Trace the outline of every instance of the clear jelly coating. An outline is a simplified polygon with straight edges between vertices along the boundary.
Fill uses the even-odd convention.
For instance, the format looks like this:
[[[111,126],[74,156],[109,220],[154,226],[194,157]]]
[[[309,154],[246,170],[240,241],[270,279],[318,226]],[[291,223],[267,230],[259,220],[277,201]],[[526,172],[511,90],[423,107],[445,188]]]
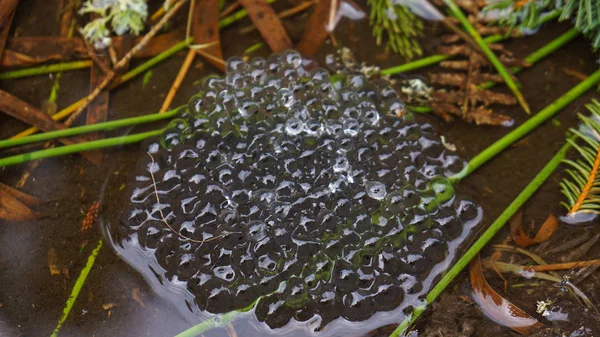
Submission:
[[[481,218],[481,209],[471,202],[459,199],[445,176],[462,169],[464,162],[440,143],[431,125],[418,123],[409,113],[398,119],[394,112],[404,105],[396,93],[383,82],[369,81],[361,74],[350,74],[340,83],[332,83],[325,69],[308,70],[298,52],[290,51],[263,59],[246,62],[239,58],[228,59],[225,78],[212,76],[204,79],[201,91],[190,99],[186,111],[169,125],[160,141],[147,145],[154,162],[145,154],[127,192],[127,205],[119,225],[120,236],[123,241],[144,251],[143,258],[131,263],[140,270],[149,265],[162,284],[181,283],[193,299],[192,308],[201,312],[222,313],[247,307],[260,297],[255,310],[256,317],[272,328],[283,327],[292,319],[301,322],[319,317],[319,329],[340,317],[348,321],[364,321],[376,313],[414,305],[414,294],[423,295],[431,286],[431,277],[444,272],[439,267],[465,238],[465,226],[472,228]],[[168,223],[177,233],[168,228],[161,217],[161,211]],[[156,192],[151,178],[151,172],[156,181]]]

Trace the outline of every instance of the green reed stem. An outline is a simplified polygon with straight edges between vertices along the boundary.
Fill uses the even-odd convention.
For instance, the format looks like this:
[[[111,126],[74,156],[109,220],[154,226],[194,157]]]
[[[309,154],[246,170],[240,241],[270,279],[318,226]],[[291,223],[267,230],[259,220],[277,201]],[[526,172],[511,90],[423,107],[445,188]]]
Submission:
[[[21,145],[67,137],[87,133],[98,131],[108,131],[117,128],[127,126],[153,122],[173,117],[181,110],[181,107],[159,114],[154,114],[117,120],[75,127],[37,134],[21,138],[4,140],[0,141],[0,149],[3,148]]]
[[[511,90],[527,114],[531,114],[530,109],[522,94],[506,69],[490,48],[489,48],[475,28],[471,24],[453,0],[444,0],[444,2],[449,8],[451,12],[462,24],[465,29],[478,45],[482,51],[493,65],[504,80],[507,85]]]
[[[41,75],[51,73],[67,71],[89,68],[92,64],[92,60],[84,60],[80,61],[67,62],[47,65],[35,67],[8,71],[0,73],[0,80],[4,80],[13,79],[31,76]]]
[[[405,72],[412,71],[433,65],[438,64],[439,62],[455,57],[452,55],[437,54],[431,56],[420,59],[400,65],[381,70],[380,73],[383,75],[394,75]],[[499,42],[509,37],[501,35],[492,35],[485,38],[484,42],[488,44]]]
[[[547,44],[527,56],[524,61],[532,65],[538,62],[552,53],[561,48],[570,42],[576,37],[580,35],[580,32],[574,28],[569,30]],[[420,107],[411,107],[410,110],[416,112],[422,113],[426,113],[433,112],[431,108],[427,106],[422,106]],[[489,81],[481,86],[485,89],[489,89],[495,86],[497,83]],[[525,68],[519,67],[512,67],[510,71],[514,74],[519,72]]]
[[[103,244],[103,240],[99,240],[98,244],[89,257],[85,266],[78,277],[64,308],[63,313],[56,327],[52,333],[50,337],[57,337],[59,331],[63,324],[66,320],[71,310],[74,305],[94,263]]]
[[[172,56],[178,52],[186,48],[189,44],[193,42],[193,38],[191,37],[178,43],[166,50],[160,53],[149,60],[145,62],[141,65],[122,75],[119,81],[119,84],[126,82],[140,74],[145,72],[157,64]]]
[[[222,314],[220,314],[213,318],[204,321],[199,324],[192,327],[176,335],[175,337],[195,337],[212,329],[221,327],[225,326],[238,317],[243,311],[232,311]]]
[[[134,143],[139,142],[147,138],[160,135],[163,131],[162,129],[132,135],[110,138],[87,142],[80,143],[41,150],[23,154],[16,155],[0,159],[0,167],[19,164],[35,160],[52,157],[92,150],[100,149]]]
[[[511,203],[473,245],[469,248],[457,262],[442,278],[428,294],[426,298],[427,303],[432,303],[467,265],[508,221],[541,186],[560,164],[565,157],[566,153],[571,146],[568,141],[551,159],[544,167],[534,178],[517,196]],[[406,331],[408,327],[416,321],[416,320],[426,308],[426,305],[415,308],[412,315],[401,323],[393,332],[389,337],[397,337]]]
[[[515,129],[494,143],[470,160],[462,171],[449,178],[452,182],[460,180],[467,176],[502,151],[537,127],[560,111],[564,107],[583,94],[600,82],[600,71],[599,69],[586,79],[578,84],[566,93]]]

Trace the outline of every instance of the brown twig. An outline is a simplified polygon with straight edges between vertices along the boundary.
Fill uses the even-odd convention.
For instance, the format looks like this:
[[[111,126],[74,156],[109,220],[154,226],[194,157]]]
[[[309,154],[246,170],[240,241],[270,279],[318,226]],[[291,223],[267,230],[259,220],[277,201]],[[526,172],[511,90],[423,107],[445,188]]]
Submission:
[[[239,232],[226,233],[204,240],[196,240],[185,236],[174,229],[167,221],[162,211],[162,208],[158,207],[159,213],[164,224],[174,233],[179,237],[185,240],[196,243],[202,243],[215,240],[223,237],[230,234],[239,233]],[[160,204],[160,201],[155,179],[155,177],[150,169],[150,173],[157,203]],[[148,151],[147,153],[150,157],[152,162],[151,166],[154,166],[155,161],[152,155]]]
[[[111,70],[107,65],[106,63],[99,59],[98,55],[97,55],[95,50],[89,43],[82,34],[81,30],[79,35],[82,35],[82,40],[83,40],[87,50],[88,55],[92,60],[97,67],[102,70],[103,73],[106,74],[110,72]]]
[[[220,13],[219,18],[221,19],[227,16],[239,8],[241,4],[239,3],[241,2],[237,1],[235,2],[226,8]]]
[[[575,268],[582,268],[594,266],[600,266],[600,259],[595,259],[597,260],[592,260],[572,262],[560,263],[543,265],[527,266],[522,267],[524,271],[541,272],[547,271],[568,270]]]
[[[195,51],[200,55],[205,58],[213,61],[216,63],[217,63],[219,69],[223,71],[225,71],[225,61],[201,49],[192,49]]]
[[[159,113],[163,113],[167,111],[171,104],[175,96],[189,69],[194,60],[197,53],[195,50],[190,49],[180,69],[178,74],[171,87],[163,103]]]
[[[90,102],[94,100],[102,91],[105,87],[109,85],[115,77],[117,72],[116,71],[128,63],[135,54],[145,47],[145,46],[158,32],[162,27],[188,0],[179,0],[173,7],[157,24],[153,26],[140,42],[117,63],[112,71],[107,74],[103,80],[85,100],[71,116],[67,120],[64,125],[70,126],[81,113],[86,109]]]
[[[290,17],[302,12],[307,9],[314,5],[314,1],[306,1],[292,8],[277,13],[277,15],[280,19],[284,19],[288,17]],[[256,30],[256,26],[252,25],[251,26],[247,26],[240,29],[239,32],[241,34],[246,34],[255,30]]]

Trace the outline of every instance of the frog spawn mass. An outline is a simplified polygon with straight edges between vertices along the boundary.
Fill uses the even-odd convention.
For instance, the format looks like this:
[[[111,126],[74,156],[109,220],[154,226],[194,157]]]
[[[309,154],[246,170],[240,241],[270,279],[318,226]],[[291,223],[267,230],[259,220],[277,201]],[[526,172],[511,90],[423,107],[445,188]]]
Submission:
[[[444,176],[460,170],[465,163],[442,146],[430,125],[417,123],[408,112],[399,118],[395,115],[404,108],[395,91],[382,82],[368,81],[361,75],[350,74],[336,87],[325,69],[305,70],[306,61],[291,51],[246,63],[237,57],[228,60],[226,78],[211,77],[204,79],[201,92],[193,97],[179,119],[173,121],[159,141],[148,146],[150,155],[141,160],[119,229],[121,239],[144,251],[144,256],[160,267],[153,271],[163,282],[184,283],[195,301],[191,306],[200,311],[222,313],[250,306],[260,297],[255,310],[256,317],[272,328],[282,327],[292,319],[300,322],[318,318],[320,328],[340,317],[350,321],[365,321],[376,312],[411,306],[405,299],[415,294],[422,295],[428,290],[423,282],[432,272],[433,267],[447,258],[466,227],[472,228],[480,219],[482,210],[474,203],[456,198],[453,188]]]

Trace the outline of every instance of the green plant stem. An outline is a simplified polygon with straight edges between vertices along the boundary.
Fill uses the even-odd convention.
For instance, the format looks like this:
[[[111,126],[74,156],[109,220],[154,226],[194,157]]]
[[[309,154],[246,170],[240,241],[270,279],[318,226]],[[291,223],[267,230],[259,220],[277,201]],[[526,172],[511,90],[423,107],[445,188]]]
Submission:
[[[0,149],[3,148],[21,145],[67,137],[87,133],[98,131],[106,131],[126,126],[153,122],[174,117],[177,113],[181,111],[181,107],[159,114],[153,114],[105,122],[58,130],[49,132],[41,133],[21,138],[4,140],[0,141]]]
[[[576,28],[572,28],[539,49],[533,52],[527,56],[524,60],[528,64],[532,65],[538,62],[555,51],[561,48],[571,41],[576,37],[580,35],[580,33]],[[483,88],[487,89],[491,88],[497,84],[495,82],[487,81],[483,86]],[[510,68],[511,72],[515,74],[523,70],[523,67],[514,66]]]
[[[492,238],[523,205],[539,188],[556,169],[565,157],[566,153],[571,146],[568,141],[532,180],[518,195],[493,223],[465,253],[457,262],[442,278],[428,294],[426,298],[427,303],[432,303],[445,289],[454,279]],[[410,317],[403,321],[389,337],[397,337],[404,333],[411,324],[413,324],[420,315],[426,309],[426,305],[415,308],[415,309]]]
[[[566,93],[515,129],[497,141],[470,160],[463,170],[449,178],[453,182],[462,179],[471,173],[512,144],[527,134],[532,130],[559,112],[560,110],[600,82],[600,70],[598,70],[581,82]]]
[[[187,45],[194,39],[190,38],[180,42],[168,49],[121,76],[118,81],[111,86],[111,89],[115,88],[124,83],[143,73],[162,61],[168,58],[187,47]],[[64,119],[75,111],[85,100],[85,97],[74,103],[50,117],[54,120]],[[15,139],[25,137],[33,134],[40,130],[36,127],[30,127],[24,131],[10,138],[11,139]]]
[[[193,42],[193,36],[176,44],[170,48],[160,53],[144,63],[121,76],[117,85],[126,82],[140,74],[145,72],[157,64],[170,57],[180,51],[186,48],[189,44]]]
[[[573,28],[558,37],[542,47],[527,56],[524,61],[532,65],[564,46],[575,38],[581,34],[577,29]],[[410,111],[422,113],[428,113],[432,112],[432,108],[425,106],[418,107],[409,107]],[[489,81],[481,86],[485,89],[489,89],[495,86],[497,83]],[[516,74],[525,68],[519,67],[512,67],[511,71]]]
[[[92,65],[92,60],[83,60],[81,61],[67,62],[24,69],[14,70],[0,73],[0,80],[14,79],[19,78],[46,74],[51,73],[88,68]],[[247,12],[245,9],[241,9],[219,21],[219,28],[224,28],[231,25],[247,16]],[[158,56],[172,49],[178,49],[180,44],[178,44],[156,56]],[[193,41],[193,37],[184,41],[184,47]],[[126,78],[127,75],[133,72],[133,70],[125,74],[121,79],[121,81],[127,81],[122,78]],[[268,3],[272,3],[277,0],[267,0]],[[134,77],[138,75],[136,72],[130,77]]]
[[[156,130],[132,135],[110,138],[58,147],[41,150],[23,154],[16,155],[0,159],[0,167],[19,164],[35,160],[52,157],[92,150],[100,149],[134,143],[139,142],[147,138],[160,135],[163,131],[161,128],[160,130]]]
[[[176,335],[175,337],[195,337],[199,335],[212,329],[221,327],[225,326],[238,317],[244,311],[232,311],[227,313],[221,314],[214,318],[211,318],[200,323]]]
[[[429,66],[437,64],[440,62],[455,57],[452,55],[437,54],[417,60],[400,65],[381,70],[380,73],[383,75],[394,75],[405,72],[412,71]],[[491,35],[484,39],[485,43],[490,44],[498,42],[506,39],[508,37],[501,35]]]
[[[465,29],[478,45],[482,51],[493,65],[504,80],[507,85],[511,90],[527,114],[530,114],[530,109],[522,94],[506,69],[490,48],[489,48],[475,28],[471,24],[453,0],[444,0],[444,2],[449,8],[451,12],[462,24]]]
[[[35,67],[8,71],[0,73],[0,80],[4,80],[13,79],[31,76],[41,75],[51,73],[67,71],[89,68],[92,64],[92,60],[84,60],[80,61],[67,62],[47,65]]]
[[[227,27],[240,20],[246,17],[248,13],[245,9],[241,9],[230,15],[225,17],[219,21],[219,28],[221,29]],[[266,2],[270,4],[271,3],[275,2],[277,0],[266,0]]]
[[[56,327],[50,337],[57,337],[59,331],[63,324],[66,320],[88,276],[90,271],[94,264],[99,252],[103,245],[103,241],[99,240],[98,244],[89,257],[85,266],[78,277],[64,308],[63,313]]]

